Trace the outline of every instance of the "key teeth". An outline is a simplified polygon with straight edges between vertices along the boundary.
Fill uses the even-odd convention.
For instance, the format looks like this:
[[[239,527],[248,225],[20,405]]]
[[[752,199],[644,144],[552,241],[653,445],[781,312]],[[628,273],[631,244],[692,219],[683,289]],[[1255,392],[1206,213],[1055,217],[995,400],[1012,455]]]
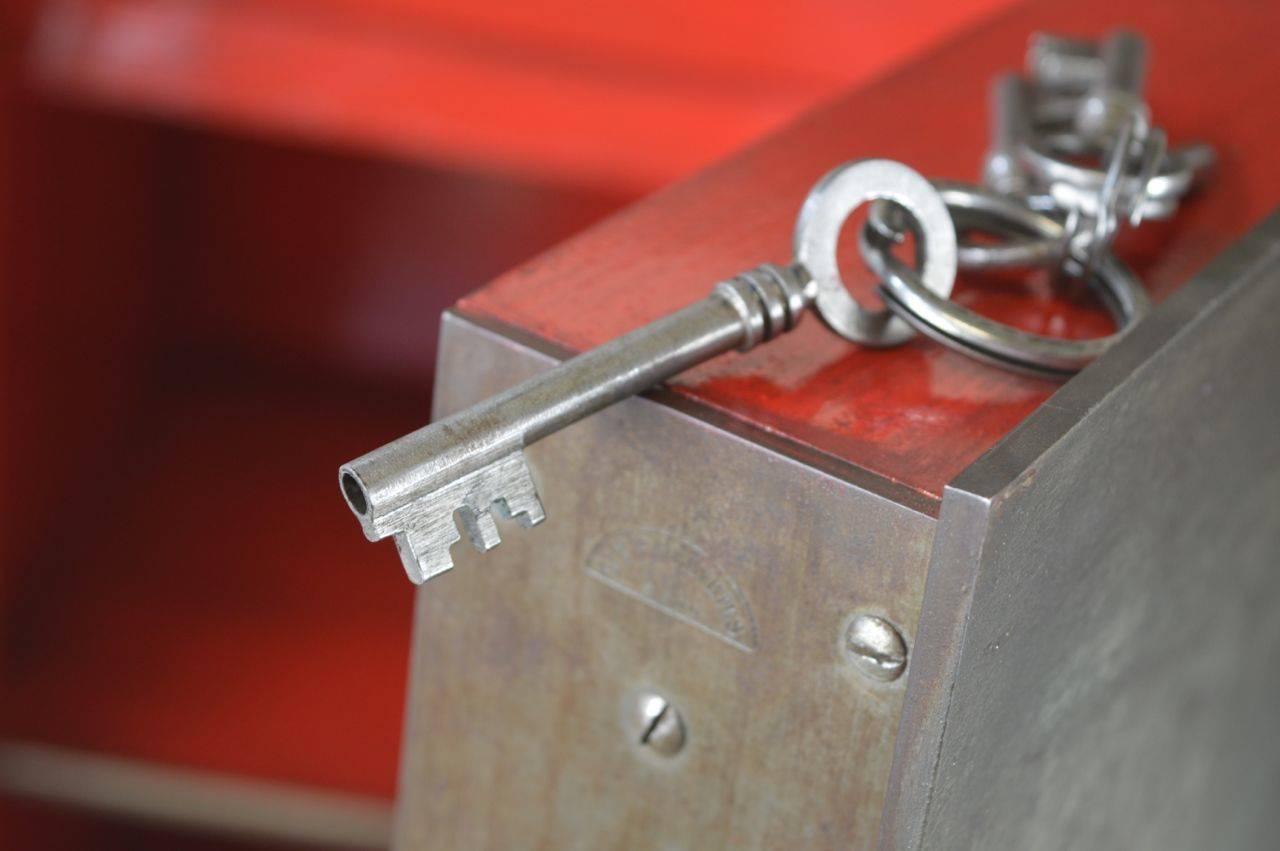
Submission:
[[[503,520],[514,520],[524,528],[529,528],[542,522],[545,518],[545,513],[536,493],[527,493],[514,498],[500,497],[493,499],[487,507],[476,508],[464,506],[458,510],[457,517],[473,546],[482,553],[490,551],[501,543],[501,536],[491,511],[495,510]]]
[[[409,579],[414,585],[420,585],[433,577],[452,569],[453,563],[448,548],[461,537],[454,526],[451,540],[445,540],[434,542],[418,542],[415,546],[414,535],[410,533],[399,533],[394,536],[395,544]]]
[[[514,519],[525,529],[545,520],[545,513],[523,454],[518,451],[501,458],[481,470],[411,505],[394,522],[405,524],[392,534],[410,580],[417,585],[454,567],[450,551],[464,533],[479,552],[487,552],[502,543],[493,510],[503,519]]]
[[[462,506],[457,512],[458,519],[474,547],[482,553],[487,552],[500,544],[501,540],[494,518],[487,508],[473,508],[469,506]]]
[[[528,494],[520,497],[512,498],[501,497],[493,501],[493,505],[498,511],[500,516],[504,519],[514,519],[524,528],[529,528],[537,525],[545,520],[545,513],[540,501],[536,494]]]

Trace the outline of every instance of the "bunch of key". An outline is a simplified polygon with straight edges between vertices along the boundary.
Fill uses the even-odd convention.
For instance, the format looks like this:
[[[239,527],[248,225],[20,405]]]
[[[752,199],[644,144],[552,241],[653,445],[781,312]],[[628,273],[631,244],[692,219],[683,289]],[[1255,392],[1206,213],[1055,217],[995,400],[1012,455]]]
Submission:
[[[919,332],[971,356],[1008,369],[1056,378],[1068,377],[1095,359],[1150,309],[1142,285],[1111,250],[1118,233],[1147,219],[1169,219],[1215,161],[1214,151],[1203,143],[1168,149],[1165,132],[1153,124],[1151,111],[1143,96],[1147,57],[1146,42],[1132,31],[1117,30],[1097,43],[1041,33],[1031,37],[1025,77],[1008,73],[993,80],[990,99],[992,141],[984,162],[982,186],[936,181],[961,236],[957,266],[968,271],[1051,268],[1064,277],[1083,279],[1096,291],[1118,325],[1116,334],[1091,340],[1071,341],[1031,334],[983,317],[929,291],[917,274],[893,257],[893,248],[909,232],[920,233],[909,216],[888,201],[875,203],[860,242],[864,260],[881,279],[880,291],[890,309]],[[968,239],[974,232],[996,237],[993,243]]]
[[[641,393],[702,362],[732,350],[745,351],[790,331],[812,308],[835,334],[873,348],[898,345],[920,332],[982,360],[1020,371],[1059,378],[1071,375],[1100,354],[1149,310],[1140,282],[1109,250],[1119,225],[1172,214],[1211,155],[1201,146],[1168,152],[1141,95],[1146,48],[1137,36],[1121,31],[1096,44],[1043,35],[1031,41],[1029,78],[1002,77],[994,85],[994,142],[986,163],[984,186],[928,180],[901,163],[876,158],[845,163],[821,178],[806,197],[796,221],[791,263],[762,265],[713,285],[709,297],[567,361],[482,403],[400,438],[339,468],[341,493],[371,541],[392,536],[410,579],[418,584],[453,567],[450,551],[463,532],[482,553],[500,543],[495,515],[532,527],[546,516],[524,453],[525,447],[617,401]],[[1093,283],[1117,321],[1117,334],[1091,340],[1067,340],[1030,334],[971,312],[948,299],[958,270],[1048,265]],[[863,257],[879,278],[883,307],[858,303],[841,279],[835,254],[842,227],[855,208],[870,203],[870,213],[859,239]],[[909,233],[915,237],[915,263],[901,261],[895,247]],[[957,233],[996,235],[997,243],[957,239]]]
[[[1145,219],[1172,218],[1183,198],[1216,160],[1212,147],[1199,143],[1168,150],[1165,132],[1153,124],[1151,111],[1143,96],[1148,53],[1145,41],[1134,31],[1116,30],[1098,43],[1043,33],[1032,37],[1027,54],[1025,78],[1012,74],[997,77],[991,88],[992,141],[984,166],[984,184],[993,190],[1021,199],[1034,208],[1067,217],[1068,237],[1058,258],[1068,273],[1079,275],[1094,267],[1123,226],[1135,227]],[[1099,160],[1098,168],[1080,161]]]

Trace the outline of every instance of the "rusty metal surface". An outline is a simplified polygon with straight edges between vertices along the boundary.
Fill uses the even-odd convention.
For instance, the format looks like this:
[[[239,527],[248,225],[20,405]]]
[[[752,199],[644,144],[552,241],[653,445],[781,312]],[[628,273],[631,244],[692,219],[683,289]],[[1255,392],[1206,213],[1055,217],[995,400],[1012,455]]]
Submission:
[[[1280,314],[1280,218],[1278,212],[1183,289],[1102,359],[1071,382],[948,487],[943,500],[887,804],[882,849],[1024,848],[1137,849],[1274,848],[1280,790],[1280,603],[1280,386],[1275,379],[1280,350],[1275,317]]]
[[[459,547],[457,567],[420,593],[395,842],[398,849],[508,849],[869,847],[875,841],[906,678],[886,683],[864,677],[844,646],[851,617],[861,612],[882,616],[912,642],[934,523],[932,517],[754,440],[745,439],[665,402],[645,398],[626,401],[530,448],[528,461],[557,521],[508,538],[504,546],[483,557]],[[445,323],[436,414],[457,409],[551,364],[551,358],[453,315]],[[686,739],[671,757],[639,746],[629,721],[637,694],[650,690],[669,700],[681,716]]]

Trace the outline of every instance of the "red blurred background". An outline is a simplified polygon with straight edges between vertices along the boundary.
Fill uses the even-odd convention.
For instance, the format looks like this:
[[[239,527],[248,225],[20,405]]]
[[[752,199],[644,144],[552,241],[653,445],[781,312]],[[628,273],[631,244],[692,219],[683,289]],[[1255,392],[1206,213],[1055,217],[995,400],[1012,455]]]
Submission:
[[[3,536],[0,541],[0,837],[3,848],[247,847],[262,839],[372,847],[384,845],[394,789],[412,594],[381,548],[368,547],[335,493],[336,464],[426,421],[438,313],[467,291],[633,199],[743,146],[819,101],[885,73],[1012,1],[618,3],[557,0],[488,5],[445,0],[11,0],[0,13],[0,272],[3,282]]]

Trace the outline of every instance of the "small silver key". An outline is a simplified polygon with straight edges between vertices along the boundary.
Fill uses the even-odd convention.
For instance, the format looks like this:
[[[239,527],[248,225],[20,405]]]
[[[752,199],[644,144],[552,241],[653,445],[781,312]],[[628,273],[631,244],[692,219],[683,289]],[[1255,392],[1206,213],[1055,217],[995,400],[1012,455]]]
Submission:
[[[467,410],[413,432],[340,467],[341,492],[371,541],[393,536],[408,576],[416,585],[453,567],[449,549],[460,539],[459,522],[476,548],[485,552],[501,542],[493,511],[526,527],[542,522],[545,515],[523,448],[611,404],[644,391],[697,364],[731,350],[746,351],[795,327],[811,304],[831,328],[846,339],[879,347],[904,342],[913,333],[908,325],[885,310],[871,310],[855,302],[840,278],[835,254],[841,228],[851,212],[865,202],[884,198],[904,207],[919,224],[922,281],[942,298],[949,295],[956,272],[956,238],[953,224],[942,198],[926,179],[905,165],[887,160],[862,160],[843,165],[822,178],[806,198],[795,227],[793,263],[787,267],[765,264],[714,286],[709,297],[565,362]]]

